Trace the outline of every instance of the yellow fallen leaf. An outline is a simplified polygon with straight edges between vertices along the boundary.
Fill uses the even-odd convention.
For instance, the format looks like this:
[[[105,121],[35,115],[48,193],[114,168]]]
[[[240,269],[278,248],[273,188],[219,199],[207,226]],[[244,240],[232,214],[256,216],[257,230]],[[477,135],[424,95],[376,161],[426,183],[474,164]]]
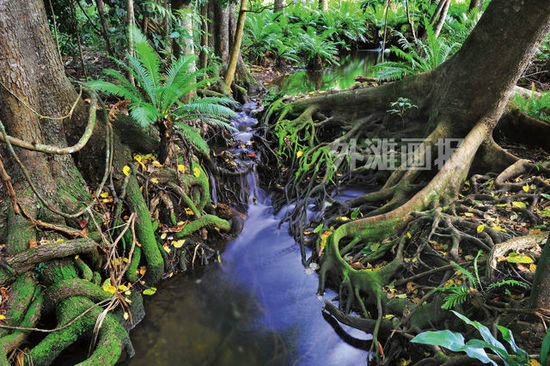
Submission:
[[[177,240],[172,242],[172,245],[176,248],[181,248],[185,243],[185,239],[180,239],[182,240]]]
[[[155,159],[152,163],[153,166],[158,167],[162,167],[162,164],[156,160]]]
[[[479,226],[478,224],[476,231],[477,229],[477,233],[482,233],[484,231],[485,225],[481,224]]]
[[[145,266],[141,266],[139,270],[139,274],[142,275],[144,275],[146,272],[146,268]]]
[[[184,173],[186,171],[186,167],[182,164],[178,164],[178,170],[180,173]]]
[[[157,184],[159,183],[159,179],[157,178],[151,178],[150,180],[152,183]]]
[[[184,209],[186,214],[189,216],[195,215],[194,214],[193,210],[190,209],[190,208],[186,208]]]
[[[123,171],[124,175],[129,176],[130,174],[131,168],[127,165],[126,164],[123,168]]]
[[[507,232],[505,229],[499,226],[494,226],[492,227],[495,231],[496,230],[503,232]]]
[[[297,158],[300,158],[303,154],[303,152],[302,151],[298,151],[296,154]]]
[[[513,201],[515,202],[512,202],[513,207],[520,208],[525,208],[527,207],[525,203],[523,202]]]
[[[122,292],[128,291],[128,287],[125,285],[120,285],[119,287],[118,285],[118,290],[120,290]]]
[[[409,232],[406,233],[406,234],[409,239],[413,238],[412,237],[411,233]]]
[[[166,239],[167,235],[166,233],[162,233],[160,237],[162,240]]]
[[[528,363],[529,366],[541,366],[541,365],[538,361],[534,359],[530,359]]]
[[[201,173],[200,169],[198,167],[194,167],[193,170],[193,174],[195,177],[199,177]]]
[[[465,211],[464,216],[470,217],[473,216],[473,213],[467,212],[466,213]]]
[[[109,193],[107,192],[102,192],[100,195],[101,198],[107,198],[109,195]]]
[[[523,191],[528,192],[529,190],[529,185],[526,185],[522,187]]]
[[[145,289],[142,293],[145,295],[154,295],[156,293],[157,289],[154,287],[152,287],[148,289]]]
[[[123,316],[124,318],[124,320],[128,320],[129,316],[128,312],[124,312]]]
[[[0,320],[5,320],[6,318],[6,316],[4,315],[0,315]]]
[[[530,272],[535,273],[537,268],[537,265],[535,264],[530,264],[529,267]]]

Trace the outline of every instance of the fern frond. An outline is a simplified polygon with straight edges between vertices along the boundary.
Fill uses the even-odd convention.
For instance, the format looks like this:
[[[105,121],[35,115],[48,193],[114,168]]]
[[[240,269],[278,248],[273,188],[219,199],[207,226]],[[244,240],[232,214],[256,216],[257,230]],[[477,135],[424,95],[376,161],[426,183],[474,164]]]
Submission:
[[[137,83],[142,87],[145,92],[152,103],[156,106],[157,102],[156,88],[154,83],[147,71],[136,57],[126,54],[127,59],[129,64],[129,68],[132,70]]]
[[[130,107],[130,114],[140,125],[144,127],[150,124],[155,122],[161,116],[155,107],[149,103],[143,102],[141,103],[133,103]]]
[[[451,265],[458,271],[466,278],[470,281],[471,285],[475,288],[479,288],[479,284],[475,276],[469,271],[455,262],[451,262]]]
[[[196,130],[188,125],[187,124],[176,121],[177,128],[181,133],[194,148],[199,152],[205,155],[209,155],[210,151],[208,144]]]
[[[234,111],[224,105],[211,103],[206,103],[192,102],[187,104],[180,107],[175,113],[176,115],[195,114],[208,116],[215,117],[213,116],[228,117],[232,117],[236,115]]]
[[[160,58],[141,31],[138,27],[133,25],[129,27],[130,34],[132,32],[134,46],[137,57],[143,66],[147,70],[154,87],[159,87],[161,82],[160,69]]]
[[[87,86],[94,90],[103,92],[108,94],[112,94],[129,100],[134,101],[134,95],[127,89],[121,85],[114,84],[109,82],[98,80],[93,80],[95,81],[90,81],[86,83]]]
[[[527,288],[530,286],[526,283],[521,281],[513,280],[503,280],[498,282],[490,284],[487,289],[492,289],[499,288],[505,286],[513,286]]]
[[[440,307],[443,309],[448,309],[446,310],[452,309],[461,304],[467,301],[472,295],[468,292],[469,288],[465,286],[459,286],[452,288],[451,292],[445,299],[445,303]]]
[[[143,96],[137,87],[130,82],[120,71],[111,69],[106,69],[102,72],[115,80],[119,82],[119,85],[126,89],[129,95],[125,98],[135,102],[143,100]]]

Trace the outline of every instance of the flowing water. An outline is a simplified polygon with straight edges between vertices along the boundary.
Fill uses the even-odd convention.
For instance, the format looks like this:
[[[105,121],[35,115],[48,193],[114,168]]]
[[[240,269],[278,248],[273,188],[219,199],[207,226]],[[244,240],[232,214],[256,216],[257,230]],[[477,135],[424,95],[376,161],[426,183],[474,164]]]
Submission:
[[[286,226],[278,227],[283,214],[274,215],[269,199],[257,184],[254,161],[240,161],[241,164],[250,164],[250,173],[242,178],[241,194],[250,203],[243,231],[236,240],[228,243],[221,257],[223,261],[189,274],[177,276],[162,283],[157,294],[145,301],[147,317],[131,332],[136,354],[128,363],[133,366],[146,365],[365,365],[370,335],[345,326],[341,327],[322,315],[323,299],[331,300],[337,295],[329,290],[323,297],[316,295],[318,276],[314,270],[302,267],[299,246],[289,234]],[[243,142],[241,156],[248,155],[246,144],[254,135],[253,126],[258,122],[250,115],[255,105],[244,105],[243,111],[233,122],[238,131],[233,138]],[[354,197],[358,192],[347,192]]]

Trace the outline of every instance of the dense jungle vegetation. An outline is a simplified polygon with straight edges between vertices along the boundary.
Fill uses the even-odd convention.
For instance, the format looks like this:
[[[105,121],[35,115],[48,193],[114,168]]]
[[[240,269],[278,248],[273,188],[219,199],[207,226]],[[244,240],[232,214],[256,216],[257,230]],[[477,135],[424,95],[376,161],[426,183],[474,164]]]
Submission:
[[[73,0],[0,0],[0,365],[112,365],[130,360],[134,353],[130,330],[145,317],[144,297],[155,295],[160,281],[194,271],[196,267],[222,261],[224,245],[239,235],[246,221],[251,185],[245,178],[258,171],[260,183],[296,241],[303,267],[318,274],[320,296],[330,287],[337,295],[318,307],[328,318],[371,335],[364,361],[371,365],[550,365],[550,25],[549,0]],[[243,114],[260,120],[247,141],[236,138]],[[349,188],[361,193],[345,200],[338,196]]]

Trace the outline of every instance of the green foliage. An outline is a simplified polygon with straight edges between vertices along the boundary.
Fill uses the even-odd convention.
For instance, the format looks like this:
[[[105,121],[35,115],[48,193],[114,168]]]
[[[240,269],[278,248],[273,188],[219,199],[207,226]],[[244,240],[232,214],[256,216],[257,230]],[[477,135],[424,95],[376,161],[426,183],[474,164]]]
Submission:
[[[490,351],[497,355],[503,362],[507,366],[528,366],[529,357],[526,351],[518,347],[512,333],[508,328],[497,325],[499,331],[503,340],[507,342],[510,348],[510,351],[496,338],[492,334],[488,328],[479,322],[470,320],[465,316],[457,312],[451,311],[460,319],[467,324],[476,328],[482,337],[482,339],[472,339],[465,343],[464,335],[447,330],[441,331],[430,331],[421,333],[411,340],[411,342],[421,344],[434,345],[446,348],[454,352],[464,352],[471,358],[476,359],[484,363],[490,363],[495,366],[498,364],[490,359],[487,354],[486,350]]]
[[[460,48],[460,43],[450,43],[443,37],[436,37],[432,26],[426,22],[425,24],[427,36],[425,42],[419,39],[415,42],[410,42],[404,35],[399,32],[395,31],[396,35],[400,38],[399,42],[400,48],[393,46],[389,49],[402,61],[389,61],[376,65],[375,68],[379,70],[379,78],[382,80],[396,80],[408,75],[424,72],[434,69],[449,58],[455,52]]]
[[[399,97],[398,99],[390,104],[391,108],[391,109],[387,110],[388,113],[400,116],[403,121],[405,115],[409,110],[414,109],[418,109],[418,106],[411,103],[411,102],[408,98],[404,97]]]
[[[303,56],[307,64],[315,63],[318,59],[323,63],[333,64],[338,65],[338,50],[335,43],[329,39],[329,36],[332,32],[332,30],[327,30],[319,34],[312,27],[308,27],[306,32],[301,34],[301,41],[298,46],[299,51]]]
[[[256,63],[261,63],[266,59],[271,57],[280,65],[285,62],[296,63],[306,65],[319,58],[323,64],[337,64],[338,54],[368,40],[367,17],[361,9],[359,4],[353,1],[346,1],[341,3],[339,7],[332,7],[326,12],[322,12],[317,9],[317,4],[307,3],[292,4],[285,8],[284,13],[274,13],[268,12],[250,13],[247,17],[243,42],[243,49],[249,61]]]
[[[319,176],[323,176],[324,181],[331,182],[337,170],[334,163],[335,157],[334,152],[329,144],[321,143],[316,135],[314,121],[310,118],[300,118],[292,120],[284,119],[287,111],[283,110],[280,115],[279,121],[274,125],[274,133],[278,141],[278,153],[283,157],[289,160],[297,166],[295,176],[296,180],[309,176],[315,177]],[[278,103],[274,102],[271,108]]]
[[[519,95],[515,95],[512,99],[513,103],[521,110],[532,117],[550,123],[550,91],[543,92],[539,98],[534,95],[534,85],[533,87],[532,94],[529,98],[525,99]]]
[[[131,101],[130,113],[136,122],[144,126],[169,118],[173,120],[180,126],[186,121],[198,119],[204,122],[230,128],[228,118],[236,114],[228,106],[235,102],[228,98],[208,98],[196,99],[187,104],[180,102],[182,98],[189,93],[202,87],[216,79],[210,78],[205,78],[197,82],[199,78],[206,75],[207,70],[194,70],[194,58],[183,56],[173,62],[162,72],[161,59],[138,28],[132,27],[136,56],[126,55],[127,64],[118,60],[114,60],[118,65],[132,75],[136,82],[136,87],[118,70],[107,69],[103,72],[115,82],[97,80],[88,82],[89,87],[109,94],[113,94]],[[199,151],[205,151],[204,147],[205,143],[199,140],[200,135],[191,133],[188,125],[182,132]]]
[[[452,309],[471,300],[475,296],[485,296],[486,292],[505,287],[521,287],[528,288],[527,284],[523,282],[514,280],[503,280],[498,282],[492,283],[487,286],[487,290],[484,290],[479,275],[478,262],[483,252],[480,249],[474,260],[474,273],[454,262],[451,263],[455,270],[463,276],[464,280],[463,284],[459,286],[440,287],[438,290],[448,293],[442,306],[443,309]]]
[[[541,346],[540,355],[540,362],[542,366],[548,366],[550,363],[550,329],[549,329],[546,334],[545,338],[544,338]]]

